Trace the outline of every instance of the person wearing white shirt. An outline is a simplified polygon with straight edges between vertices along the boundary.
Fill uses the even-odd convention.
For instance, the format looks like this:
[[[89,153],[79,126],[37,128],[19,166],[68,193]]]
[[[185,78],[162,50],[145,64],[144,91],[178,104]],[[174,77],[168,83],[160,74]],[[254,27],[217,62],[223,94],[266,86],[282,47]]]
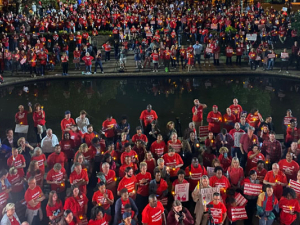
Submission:
[[[78,127],[78,128],[83,134],[86,133],[87,133],[87,127],[90,123],[88,118],[86,118],[86,113],[87,115],[86,111],[82,110],[81,112],[80,110],[80,116],[76,118],[76,123]]]
[[[46,156],[46,157],[51,154],[54,150],[56,145],[59,144],[58,139],[56,135],[52,133],[52,129],[47,129],[46,133],[47,135],[42,139],[41,144],[42,151]]]

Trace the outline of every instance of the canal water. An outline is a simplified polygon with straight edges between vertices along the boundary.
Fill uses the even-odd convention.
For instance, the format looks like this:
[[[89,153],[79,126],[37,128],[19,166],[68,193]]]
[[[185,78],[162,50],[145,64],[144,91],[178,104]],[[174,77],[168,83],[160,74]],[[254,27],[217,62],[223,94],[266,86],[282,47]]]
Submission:
[[[70,110],[74,119],[78,116],[81,110],[86,110],[90,121],[94,126],[94,130],[99,131],[108,114],[112,114],[116,120],[120,121],[122,115],[127,115],[131,128],[131,136],[135,131],[135,127],[139,125],[139,115],[146,108],[147,104],[151,104],[158,115],[159,126],[164,134],[166,123],[169,121],[180,122],[182,131],[187,127],[192,117],[191,109],[195,98],[199,99],[201,103],[207,104],[208,109],[204,110],[204,119],[214,104],[218,105],[220,112],[224,114],[228,106],[232,104],[233,98],[238,98],[240,104],[247,113],[253,108],[258,108],[263,117],[272,115],[277,133],[283,133],[282,121],[287,109],[292,109],[294,116],[300,116],[300,80],[296,80],[278,77],[247,77],[243,76],[227,77],[209,76],[211,77],[184,77],[154,78],[137,78],[115,79],[106,78],[73,80],[54,80],[0,88],[0,137],[5,137],[5,128],[15,128],[14,116],[20,104],[24,105],[26,109],[29,101],[33,105],[37,102],[44,106],[44,110],[46,114],[46,126],[53,129],[54,133],[61,136],[60,122],[64,117],[64,111]],[[33,129],[32,115],[28,115],[30,127],[28,137],[29,141],[35,142],[35,135]]]

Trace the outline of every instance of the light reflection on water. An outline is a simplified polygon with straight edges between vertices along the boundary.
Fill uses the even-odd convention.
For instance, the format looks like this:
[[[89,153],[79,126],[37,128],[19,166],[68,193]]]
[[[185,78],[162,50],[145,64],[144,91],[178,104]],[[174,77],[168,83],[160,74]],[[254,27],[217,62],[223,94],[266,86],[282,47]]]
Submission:
[[[74,119],[79,115],[79,111],[83,109],[88,112],[90,120],[96,131],[100,130],[102,123],[106,118],[106,114],[112,114],[118,121],[125,113],[131,125],[131,134],[133,134],[135,126],[139,125],[139,118],[141,111],[145,109],[147,104],[151,103],[159,118],[159,124],[163,132],[167,122],[179,116],[183,132],[192,118],[191,109],[195,98],[208,105],[208,109],[204,111],[204,119],[211,109],[212,105],[217,104],[221,113],[225,113],[227,107],[232,104],[232,99],[237,97],[244,110],[249,111],[253,108],[258,108],[263,117],[271,115],[275,124],[276,133],[282,133],[282,119],[287,109],[292,109],[294,116],[300,115],[299,94],[300,81],[283,78],[261,77],[210,77],[188,77],[180,78],[176,77],[151,79],[147,78],[109,79],[71,80],[65,81],[57,80],[28,84],[28,92],[24,92],[23,85],[4,87],[0,89],[1,118],[0,133],[2,138],[6,128],[10,127],[14,128],[14,116],[20,104],[26,105],[29,100],[33,105],[37,102],[42,104],[46,113],[46,126],[53,129],[54,133],[60,135],[60,121],[64,118],[64,110],[70,110]],[[29,138],[34,141],[33,129],[30,129]],[[32,115],[29,115],[29,124],[33,127]]]

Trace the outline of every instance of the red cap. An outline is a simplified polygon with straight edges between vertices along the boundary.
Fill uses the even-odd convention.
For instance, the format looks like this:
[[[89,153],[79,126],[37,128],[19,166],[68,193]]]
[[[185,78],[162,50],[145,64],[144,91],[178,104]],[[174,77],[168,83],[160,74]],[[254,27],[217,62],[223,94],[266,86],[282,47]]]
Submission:
[[[218,106],[217,105],[213,105],[213,108],[218,108]]]

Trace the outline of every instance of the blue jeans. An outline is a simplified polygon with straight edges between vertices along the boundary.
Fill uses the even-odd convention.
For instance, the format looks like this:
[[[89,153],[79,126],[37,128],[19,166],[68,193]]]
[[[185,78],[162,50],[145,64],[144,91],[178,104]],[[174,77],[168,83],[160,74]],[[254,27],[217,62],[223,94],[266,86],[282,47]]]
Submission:
[[[102,73],[103,70],[102,61],[96,61],[95,64],[95,68],[94,72],[97,72],[97,67],[99,66],[101,70]]]
[[[92,65],[86,65],[86,72],[91,72]]]
[[[269,59],[268,64],[268,69],[267,67],[268,70],[273,69],[274,65],[274,60]]]
[[[265,217],[261,217],[263,218],[259,219],[259,225],[272,225],[274,221],[275,220],[265,220]]]

